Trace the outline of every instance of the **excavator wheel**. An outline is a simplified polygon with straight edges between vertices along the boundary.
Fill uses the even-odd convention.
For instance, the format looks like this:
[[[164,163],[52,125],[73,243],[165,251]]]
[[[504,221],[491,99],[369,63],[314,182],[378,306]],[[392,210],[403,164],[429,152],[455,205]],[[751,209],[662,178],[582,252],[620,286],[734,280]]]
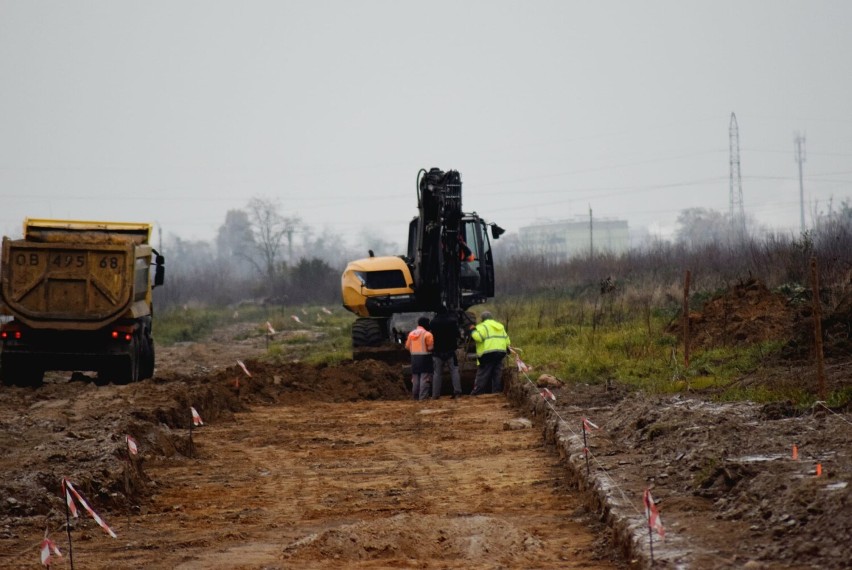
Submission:
[[[382,327],[383,321],[377,319],[367,318],[359,318],[353,323],[352,330],[352,344],[353,348],[364,347],[377,347],[382,345],[387,339]]]

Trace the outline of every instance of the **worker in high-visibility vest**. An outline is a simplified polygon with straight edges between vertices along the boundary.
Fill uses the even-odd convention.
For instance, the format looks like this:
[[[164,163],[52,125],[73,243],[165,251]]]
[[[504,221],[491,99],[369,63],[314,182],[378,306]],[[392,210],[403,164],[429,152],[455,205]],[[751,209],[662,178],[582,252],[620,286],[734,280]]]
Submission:
[[[408,334],[404,347],[409,350],[411,355],[412,377],[412,395],[414,400],[425,400],[431,398],[433,369],[432,353],[434,345],[434,339],[432,333],[427,330],[430,321],[428,317],[422,316],[418,319],[418,326]]]
[[[470,395],[475,395],[488,392],[497,393],[502,392],[503,388],[502,377],[503,361],[509,351],[510,339],[503,325],[495,320],[490,311],[483,311],[480,317],[481,321],[472,331],[470,336],[475,341],[478,364],[474,387]]]

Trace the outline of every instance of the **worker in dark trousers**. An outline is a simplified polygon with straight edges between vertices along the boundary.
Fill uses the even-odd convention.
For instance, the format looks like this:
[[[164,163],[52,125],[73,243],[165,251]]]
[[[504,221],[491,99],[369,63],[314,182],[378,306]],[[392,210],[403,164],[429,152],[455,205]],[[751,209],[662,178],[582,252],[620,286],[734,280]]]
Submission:
[[[508,352],[510,344],[510,339],[503,325],[495,320],[489,311],[483,311],[480,317],[481,321],[471,332],[471,338],[475,341],[478,364],[474,387],[470,395],[476,395],[489,392],[498,393],[503,391],[502,376],[503,362]]]
[[[448,367],[453,387],[453,399],[461,395],[461,384],[456,351],[460,335],[457,316],[442,307],[431,321],[429,328],[434,338],[433,358],[434,372],[433,370],[432,399],[440,398],[442,391],[442,372],[445,365]]]

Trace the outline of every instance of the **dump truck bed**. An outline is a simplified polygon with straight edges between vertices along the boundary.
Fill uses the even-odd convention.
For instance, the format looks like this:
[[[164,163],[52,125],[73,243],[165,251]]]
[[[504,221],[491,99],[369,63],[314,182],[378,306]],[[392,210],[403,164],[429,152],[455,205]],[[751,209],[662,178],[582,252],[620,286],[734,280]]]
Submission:
[[[52,220],[26,220],[25,225],[25,238],[18,240],[3,238],[3,258],[0,288],[0,296],[11,314],[30,327],[37,328],[93,330],[100,328],[124,315],[138,317],[148,313],[149,277],[152,249],[147,243],[150,226],[146,224],[104,223]]]

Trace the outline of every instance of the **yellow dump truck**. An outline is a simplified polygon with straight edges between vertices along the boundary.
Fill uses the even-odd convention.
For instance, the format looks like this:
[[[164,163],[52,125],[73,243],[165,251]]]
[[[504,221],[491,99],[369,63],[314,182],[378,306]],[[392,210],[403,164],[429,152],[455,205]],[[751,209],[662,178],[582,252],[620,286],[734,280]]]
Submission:
[[[0,376],[4,385],[40,386],[46,370],[96,371],[98,383],[127,383],[153,376],[155,353],[152,332],[152,290],[164,281],[164,258],[149,244],[151,224],[142,223],[102,222],[36,219],[26,219],[23,239],[3,238],[0,265],[0,311],[6,315],[0,333]]]

